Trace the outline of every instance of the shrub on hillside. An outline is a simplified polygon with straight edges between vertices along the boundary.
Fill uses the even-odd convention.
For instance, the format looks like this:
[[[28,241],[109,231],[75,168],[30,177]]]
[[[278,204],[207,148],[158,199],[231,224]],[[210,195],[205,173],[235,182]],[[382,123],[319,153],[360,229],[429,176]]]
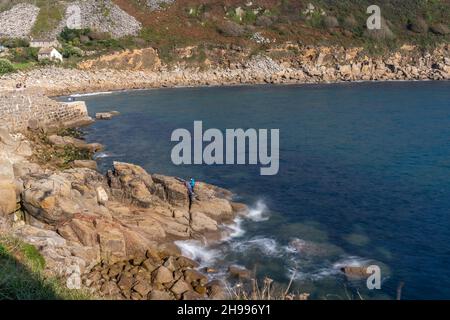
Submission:
[[[16,71],[12,63],[8,60],[4,59],[0,59],[0,75],[12,72]]]
[[[17,38],[5,38],[0,40],[0,43],[4,46],[8,48],[12,48],[29,47],[30,44],[28,40],[27,39]]]
[[[79,48],[69,44],[65,44],[64,46],[63,44],[62,50],[61,52],[64,58],[76,57],[80,57],[83,55],[83,51]]]
[[[38,59],[38,48],[26,47],[22,48],[16,48],[11,50],[11,60],[16,63],[24,63],[32,61],[37,61]]]
[[[76,39],[80,39],[82,35],[83,36],[89,36],[87,35],[91,32],[90,29],[86,28],[87,29],[71,29],[67,27],[65,27],[60,34],[59,38],[63,40],[63,42],[71,42],[75,40]]]

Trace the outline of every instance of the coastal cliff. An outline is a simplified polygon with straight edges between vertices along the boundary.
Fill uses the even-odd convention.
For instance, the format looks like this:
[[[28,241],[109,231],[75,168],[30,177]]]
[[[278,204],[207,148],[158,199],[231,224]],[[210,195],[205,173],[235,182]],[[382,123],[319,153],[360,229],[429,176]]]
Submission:
[[[57,95],[117,90],[185,86],[207,86],[273,83],[274,84],[327,83],[357,81],[432,80],[450,80],[450,45],[442,45],[431,51],[420,51],[414,46],[403,46],[399,51],[382,56],[369,56],[360,48],[327,47],[315,46],[301,46],[297,44],[287,43],[264,53],[249,57],[239,48],[230,49],[215,53],[218,62],[210,61],[207,67],[195,67],[181,62],[170,66],[161,62],[155,51],[151,49],[152,57],[147,57],[148,51],[143,50],[125,52],[121,54],[114,54],[110,57],[102,57],[97,60],[83,62],[78,69],[55,67],[47,67],[4,75],[0,79],[0,87],[11,90],[18,83],[23,83],[27,88],[36,89],[48,95]],[[196,48],[190,48],[192,52]]]
[[[193,239],[218,241],[230,232],[227,227],[237,214],[245,214],[246,206],[232,202],[232,195],[229,191],[201,182],[197,184],[194,198],[190,199],[187,188],[181,179],[155,174],[149,174],[141,167],[131,164],[115,162],[112,168],[105,174],[99,173],[89,160],[78,160],[76,155],[69,160],[63,158],[58,151],[67,152],[71,148],[93,152],[101,147],[69,136],[47,135],[39,131],[10,134],[6,128],[0,128],[0,233],[19,239],[36,247],[45,259],[47,275],[61,278],[70,289],[86,289],[95,296],[111,299],[214,299],[227,297],[223,284],[198,271],[198,263],[182,256],[174,241]]]

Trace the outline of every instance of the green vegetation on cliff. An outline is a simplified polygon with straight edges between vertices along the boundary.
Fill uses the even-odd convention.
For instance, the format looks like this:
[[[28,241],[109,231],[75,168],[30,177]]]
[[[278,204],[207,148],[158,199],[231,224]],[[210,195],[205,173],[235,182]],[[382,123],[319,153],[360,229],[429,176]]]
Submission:
[[[357,46],[366,48],[369,53],[381,53],[397,49],[406,43],[428,48],[450,41],[450,0],[382,0],[375,2],[381,7],[382,23],[382,30],[378,32],[368,31],[366,25],[368,17],[367,8],[374,3],[370,0],[308,0],[304,1],[284,0],[270,0],[246,2],[237,0],[225,1],[221,0],[201,1],[194,0],[178,1],[161,11],[152,11],[146,6],[145,1],[135,1],[115,0],[125,11],[134,16],[142,23],[143,28],[139,38],[145,45],[156,47],[169,62],[175,54],[176,48],[189,45],[205,45],[220,46],[238,45],[248,47],[257,52],[288,41],[309,45],[341,45],[346,47]]]
[[[61,4],[56,1],[40,0],[32,2],[40,8],[39,14],[33,28],[32,33],[35,36],[39,36],[44,35],[48,33],[57,28],[59,24],[64,17],[64,8]]]
[[[45,260],[35,247],[10,237],[0,236],[0,300],[44,300],[67,299],[72,300],[85,299],[89,299],[89,295],[83,291],[67,289],[61,280],[53,277],[48,277],[44,276]]]

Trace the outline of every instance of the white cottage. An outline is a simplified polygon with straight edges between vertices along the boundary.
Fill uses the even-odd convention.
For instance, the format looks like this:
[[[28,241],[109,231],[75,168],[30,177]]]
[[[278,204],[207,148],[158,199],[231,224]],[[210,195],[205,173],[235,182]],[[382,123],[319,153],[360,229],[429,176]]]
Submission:
[[[39,61],[44,60],[57,61],[61,62],[63,61],[63,57],[61,53],[57,50],[54,48],[41,48],[39,51],[38,55],[38,59]]]

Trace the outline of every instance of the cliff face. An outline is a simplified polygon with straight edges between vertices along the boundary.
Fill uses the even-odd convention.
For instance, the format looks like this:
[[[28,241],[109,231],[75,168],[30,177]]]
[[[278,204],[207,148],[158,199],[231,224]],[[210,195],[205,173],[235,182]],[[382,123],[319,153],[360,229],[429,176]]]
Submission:
[[[118,52],[95,59],[86,60],[78,64],[78,68],[82,70],[101,69],[130,70],[143,70],[158,71],[162,67],[162,63],[156,51],[152,48],[142,49],[130,50]]]
[[[59,95],[84,92],[181,86],[196,86],[277,83],[322,83],[348,81],[418,80],[450,80],[450,49],[448,45],[441,46],[434,50],[422,52],[413,46],[405,46],[397,52],[383,56],[369,56],[360,48],[326,47],[301,46],[289,43],[256,56],[247,56],[242,49],[218,50],[214,52],[215,60],[208,60],[208,68],[195,67],[182,61],[172,66],[160,64],[156,55],[151,59],[140,57],[141,51],[113,55],[109,58],[101,58],[80,65],[86,70],[69,69],[54,67],[33,70],[25,74],[19,73],[5,75],[0,78],[0,87],[13,88],[17,82],[24,82],[28,88],[33,88],[51,95]],[[195,51],[194,47],[190,47],[183,53]],[[115,68],[114,63],[119,63],[119,67]],[[140,63],[145,59],[148,63]]]

